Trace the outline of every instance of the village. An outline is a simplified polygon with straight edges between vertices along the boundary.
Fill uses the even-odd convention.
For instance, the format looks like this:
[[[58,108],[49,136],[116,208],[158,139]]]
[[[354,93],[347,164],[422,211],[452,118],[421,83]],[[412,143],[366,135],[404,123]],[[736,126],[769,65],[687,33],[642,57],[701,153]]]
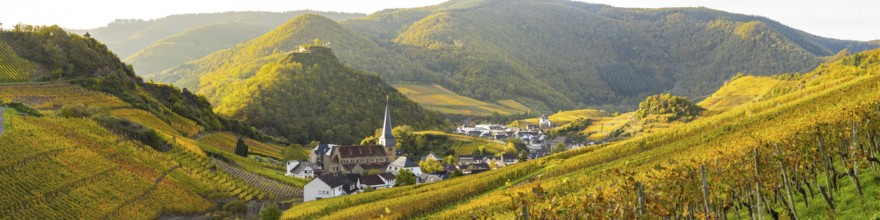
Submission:
[[[528,125],[524,128],[493,124],[472,124],[468,121],[453,131],[456,133],[496,141],[521,140],[526,144],[528,151],[523,151],[519,154],[509,153],[500,153],[496,155],[450,155],[444,157],[431,152],[417,159],[405,156],[404,152],[397,149],[397,141],[391,132],[393,127],[389,103],[386,103],[385,113],[381,134],[376,145],[352,145],[320,144],[310,151],[308,160],[286,162],[286,176],[312,180],[303,187],[303,201],[305,202],[395,187],[405,185],[430,183],[445,180],[457,176],[475,174],[505,167],[521,162],[546,156],[554,152],[553,148],[565,147],[561,150],[570,150],[585,146],[563,136],[552,138],[544,134],[544,130],[555,126],[545,114],[541,117],[538,125]],[[441,168],[432,172],[425,172],[419,164],[429,164]]]

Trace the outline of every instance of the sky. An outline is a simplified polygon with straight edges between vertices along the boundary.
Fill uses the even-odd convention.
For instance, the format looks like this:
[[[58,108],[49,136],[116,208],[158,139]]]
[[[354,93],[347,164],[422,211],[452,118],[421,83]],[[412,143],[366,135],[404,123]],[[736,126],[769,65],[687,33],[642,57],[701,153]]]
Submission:
[[[446,0],[139,0],[135,1],[119,0],[25,0],[0,3],[0,21],[6,29],[17,23],[44,25],[57,24],[65,28],[84,29],[100,27],[116,19],[124,18],[153,19],[175,14],[236,11],[286,11],[307,9],[321,11],[370,13],[389,8],[407,8],[438,4]],[[621,7],[655,8],[666,7],[706,7],[730,12],[768,17],[789,26],[820,36],[840,39],[863,40],[871,40],[880,39],[880,1],[874,0],[685,0],[580,0],[585,2],[606,4]]]

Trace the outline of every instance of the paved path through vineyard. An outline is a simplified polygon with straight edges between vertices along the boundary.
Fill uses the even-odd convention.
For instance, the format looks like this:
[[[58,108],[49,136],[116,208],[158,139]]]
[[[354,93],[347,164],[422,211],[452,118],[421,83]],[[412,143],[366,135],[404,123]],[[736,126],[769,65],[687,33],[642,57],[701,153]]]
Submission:
[[[0,107],[0,133],[1,135],[4,131],[5,127],[4,117],[4,113],[5,109],[2,107]]]

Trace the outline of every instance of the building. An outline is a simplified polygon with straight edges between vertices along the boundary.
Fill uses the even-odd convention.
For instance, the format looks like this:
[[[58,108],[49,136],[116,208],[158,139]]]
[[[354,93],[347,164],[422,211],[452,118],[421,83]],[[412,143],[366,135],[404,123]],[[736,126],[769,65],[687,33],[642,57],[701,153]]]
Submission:
[[[356,193],[359,189],[356,182],[352,181],[344,175],[336,175],[332,174],[330,175],[323,175],[317,177],[304,186],[303,195],[303,201],[305,202],[320,199],[329,198]]]
[[[444,158],[440,157],[433,152],[431,152],[427,155],[422,157],[420,161],[425,161],[429,159],[436,160],[434,161],[442,162]]]
[[[311,162],[307,161],[288,161],[287,163],[286,176],[290,176],[300,178],[314,178],[316,173],[317,168]]]
[[[553,127],[553,123],[549,120],[549,117],[545,114],[543,114],[539,121],[539,124],[541,128],[551,128]]]
[[[370,175],[363,175],[359,176],[359,180],[358,183],[361,190],[372,189],[381,189],[390,188],[394,186],[395,182],[394,183],[395,178],[387,178],[388,175],[372,174]],[[394,177],[393,174],[389,176]]]
[[[341,145],[323,144],[319,145],[313,149],[309,159],[311,163],[317,165],[317,168],[325,172],[336,173],[366,173],[373,169],[386,170],[386,166],[397,158],[396,140],[392,133],[393,126],[390,113],[390,104],[387,100],[383,125],[383,131],[378,141],[378,145]]]
[[[411,171],[411,172],[417,176],[421,175],[422,173],[421,169],[420,168],[417,164],[410,160],[406,157],[400,157],[395,160],[395,161],[388,165],[387,172],[392,173],[396,175],[400,172],[400,170],[406,169]]]
[[[346,146],[338,146],[333,149],[329,157],[324,158],[324,171],[330,172],[353,173],[353,168],[360,164],[371,164],[371,166],[379,166],[389,163],[388,157],[388,153],[385,147],[381,145],[350,145]]]

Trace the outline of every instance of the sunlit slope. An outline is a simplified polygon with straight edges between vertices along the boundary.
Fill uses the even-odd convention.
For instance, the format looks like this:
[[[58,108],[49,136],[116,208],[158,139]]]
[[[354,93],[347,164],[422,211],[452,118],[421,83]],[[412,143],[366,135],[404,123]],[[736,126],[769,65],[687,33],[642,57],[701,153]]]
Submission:
[[[764,96],[773,92],[782,92],[792,87],[800,84],[799,80],[784,76],[755,76],[747,75],[736,77],[725,84],[717,91],[697,104],[713,113],[717,113],[741,105],[750,103],[761,100]]]
[[[394,84],[393,86],[400,92],[409,98],[424,107],[430,110],[435,110],[444,114],[448,114],[472,116],[488,116],[497,113],[502,115],[521,114],[530,111],[529,108],[513,100],[503,100],[496,104],[484,102],[467,97],[459,95],[439,85],[403,84]]]
[[[285,218],[314,218],[320,216],[329,219],[342,219],[353,216],[409,218],[427,215],[440,218],[459,218],[473,215],[494,218],[512,218],[520,214],[520,203],[511,198],[526,198],[534,218],[544,207],[553,211],[560,218],[572,218],[576,215],[631,216],[633,212],[615,212],[613,201],[627,201],[631,208],[636,200],[632,192],[634,181],[644,182],[649,196],[647,203],[649,216],[684,216],[682,207],[701,204],[699,178],[694,172],[699,164],[706,164],[710,170],[721,169],[726,171],[709,174],[724,180],[739,184],[754,177],[744,170],[748,166],[715,167],[713,161],[719,161],[716,165],[735,164],[748,164],[751,160],[745,155],[759,147],[763,158],[770,158],[773,147],[765,143],[814,143],[816,138],[810,136],[819,124],[845,127],[855,120],[869,129],[878,129],[877,117],[880,101],[880,51],[871,51],[820,67],[807,75],[811,79],[803,88],[746,106],[740,106],[723,113],[652,134],[612,144],[566,152],[537,160],[519,164],[495,171],[418,187],[407,187],[305,203],[294,207],[285,214]],[[494,180],[492,176],[503,172],[517,172],[507,178],[516,183],[519,178],[532,174],[542,174],[523,185],[507,185],[502,181],[491,182],[489,187],[474,187],[474,179]],[[762,167],[762,172],[768,172],[765,186],[781,183],[775,177],[781,175],[773,163]],[[799,145],[782,145],[795,157]],[[459,185],[467,185],[469,196],[461,196]],[[783,212],[782,205],[777,202],[769,205],[778,212]],[[714,190],[711,194],[714,198],[727,191]],[[686,186],[679,191],[664,186]],[[721,183],[712,181],[714,187],[722,187]],[[677,170],[673,174],[662,170]],[[852,207],[838,207],[841,211]],[[809,149],[815,150],[815,145],[809,145]],[[517,197],[516,191],[525,193]]]

